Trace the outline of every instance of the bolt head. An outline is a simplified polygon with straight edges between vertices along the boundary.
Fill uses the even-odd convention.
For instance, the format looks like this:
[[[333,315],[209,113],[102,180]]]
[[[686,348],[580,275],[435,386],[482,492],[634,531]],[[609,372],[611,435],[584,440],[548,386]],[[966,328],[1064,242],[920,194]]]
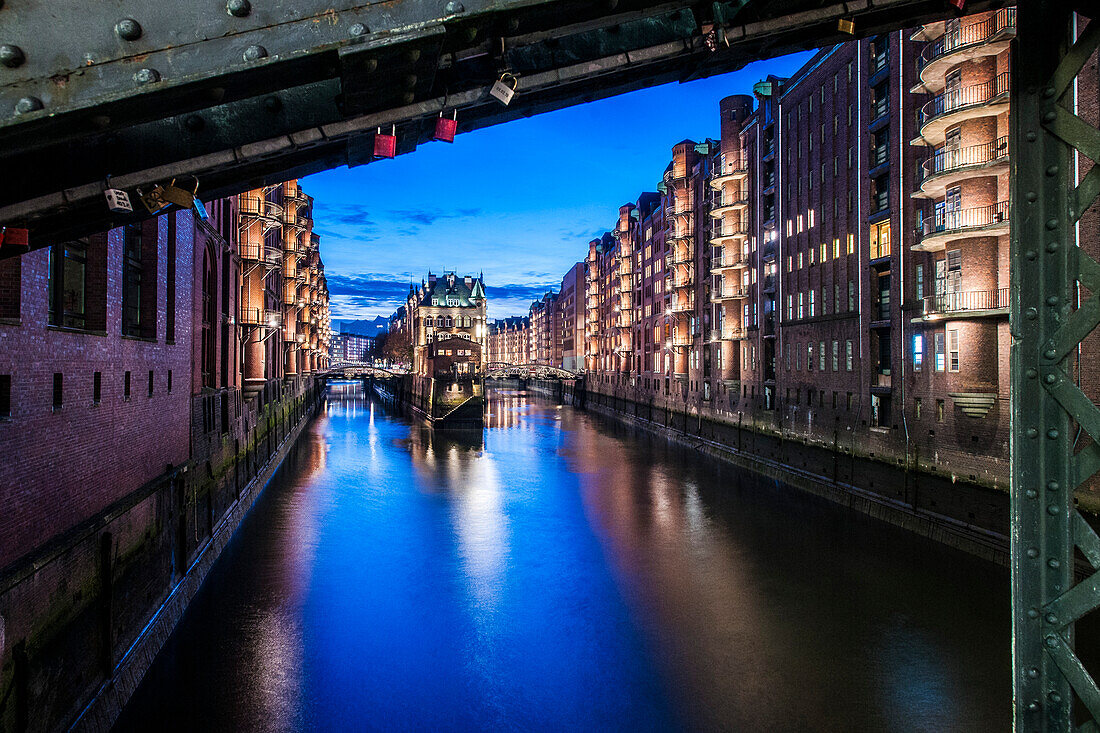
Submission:
[[[251,3],[247,0],[228,0],[226,7],[229,14],[235,17],[245,17],[249,15],[251,11]]]
[[[1060,434],[1057,429],[1050,429],[1047,433],[1048,438],[1054,440],[1058,438]]]
[[[463,4],[459,2],[455,2],[447,2],[445,6],[445,12],[449,14],[460,13],[465,11]]]
[[[1026,433],[1029,438],[1036,438],[1038,435],[1038,430],[1033,427],[1027,429]]]
[[[15,106],[15,114],[24,114],[43,109],[43,103],[38,97],[28,96],[18,100]]]
[[[1058,640],[1054,635],[1050,635],[1045,638],[1045,643],[1048,648],[1056,648],[1058,645]]]
[[[22,65],[25,61],[25,56],[21,48],[12,44],[4,44],[0,46],[0,64],[9,68],[16,68]]]
[[[1049,123],[1053,122],[1057,119],[1057,114],[1052,110],[1051,110],[1044,113],[1042,118],[1044,122]]]
[[[1039,554],[1039,550],[1034,547],[1027,549],[1027,554],[1029,558],[1036,558]]]
[[[156,70],[148,68],[144,68],[134,74],[134,81],[139,84],[147,84],[156,82],[160,80],[160,75]]]
[[[255,61],[267,57],[268,55],[266,48],[260,45],[252,45],[247,47],[243,55],[244,60],[249,61]]]
[[[1048,482],[1047,487],[1048,491],[1058,491],[1060,487],[1059,482],[1053,480]]]
[[[1030,307],[1032,308],[1028,308],[1025,314],[1029,320],[1033,320],[1037,318],[1038,312],[1034,307]]]
[[[361,23],[356,23],[349,27],[349,34],[354,37],[358,37],[367,34],[367,29],[365,25]]]
[[[114,29],[116,34],[123,40],[132,41],[139,39],[143,35],[143,30],[140,24],[134,18],[124,18],[117,22]]]

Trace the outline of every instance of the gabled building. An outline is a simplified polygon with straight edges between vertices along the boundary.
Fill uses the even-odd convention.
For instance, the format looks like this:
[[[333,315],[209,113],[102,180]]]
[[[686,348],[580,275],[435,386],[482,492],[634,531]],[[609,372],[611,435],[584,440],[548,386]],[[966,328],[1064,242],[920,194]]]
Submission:
[[[428,344],[457,337],[465,338],[478,345],[480,354],[486,351],[488,342],[487,299],[482,276],[458,276],[453,272],[445,272],[441,277],[429,272],[428,277],[419,288],[411,288],[406,303],[406,316],[413,348],[413,371],[427,375],[429,354]]]

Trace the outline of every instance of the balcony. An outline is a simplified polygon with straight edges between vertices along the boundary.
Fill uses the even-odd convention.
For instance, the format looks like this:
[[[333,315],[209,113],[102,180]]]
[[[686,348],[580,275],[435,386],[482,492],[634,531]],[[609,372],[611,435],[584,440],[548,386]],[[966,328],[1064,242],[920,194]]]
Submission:
[[[734,223],[729,223],[724,221],[712,228],[711,236],[708,241],[713,245],[717,246],[721,246],[730,241],[748,237],[749,231],[749,226],[747,221],[741,221]]]
[[[888,368],[882,368],[871,375],[871,387],[873,391],[879,391],[886,392],[891,390],[892,386],[892,381],[891,370]]]
[[[676,288],[680,288],[689,287],[694,281],[693,267],[687,266],[685,267],[679,267],[669,272],[666,276],[666,281],[670,283],[671,287]]]
[[[913,143],[940,147],[944,142],[946,129],[965,120],[1002,113],[1008,110],[1011,83],[1010,74],[1006,71],[983,83],[961,87],[944,92],[928,101],[918,112],[918,124],[920,128],[920,138]]]
[[[869,160],[868,165],[869,169],[874,169],[889,162],[889,151],[886,144],[871,148],[869,155]]]
[[[673,347],[682,348],[692,347],[694,340],[690,334],[674,334],[671,339],[671,343]]]
[[[685,242],[673,248],[669,256],[671,259],[671,265],[690,264],[694,264],[695,254],[694,246]]]
[[[684,313],[694,311],[694,295],[690,293],[689,297],[677,296],[672,299],[671,310],[674,313]]]
[[[748,177],[748,156],[740,154],[727,154],[722,157],[723,163],[713,172],[710,182],[712,188],[720,190],[725,183],[738,181]]]
[[[947,292],[924,298],[922,302],[922,320],[937,320],[945,318],[969,318],[1006,315],[1010,306],[1009,287],[989,290]]]
[[[952,187],[963,179],[973,175],[996,175],[1002,167],[1007,167],[1009,160],[1008,138],[1005,136],[988,143],[952,150],[940,150],[922,164],[920,175],[920,191],[913,196],[919,198],[937,198],[943,196],[948,188]]]
[[[912,248],[917,251],[942,251],[947,243],[960,239],[977,236],[999,236],[1009,232],[1009,203],[1005,201],[987,206],[949,211],[940,211],[920,222],[917,229],[918,243]]]
[[[744,329],[739,327],[727,326],[720,329],[713,329],[710,333],[710,341],[716,341],[743,340],[747,337]]]
[[[732,300],[747,298],[749,295],[747,288],[739,285],[732,287],[722,287],[712,289],[711,296],[711,301],[717,303]]]
[[[712,257],[710,265],[711,271],[716,273],[728,269],[743,268],[748,266],[748,258],[743,252],[737,252],[723,251],[722,255],[717,257]]]
[[[283,320],[281,311],[275,310],[266,310],[258,308],[253,308],[242,305],[239,309],[239,323],[244,326],[260,327],[273,329],[277,329],[282,327]]]
[[[967,23],[950,32],[944,34],[927,45],[918,59],[918,66],[922,87],[929,92],[939,91],[944,86],[944,76],[949,68],[965,61],[998,54],[1005,50],[1016,33],[1016,8],[1003,8],[984,20]]]
[[[280,225],[284,210],[283,205],[258,197],[240,195],[238,199],[238,206],[240,214],[244,217],[249,217],[261,220],[266,224],[266,228]]]
[[[727,195],[718,196],[711,206],[709,212],[711,217],[716,218],[721,218],[727,213],[747,208],[749,204],[748,193],[742,189],[737,191],[731,192]]]

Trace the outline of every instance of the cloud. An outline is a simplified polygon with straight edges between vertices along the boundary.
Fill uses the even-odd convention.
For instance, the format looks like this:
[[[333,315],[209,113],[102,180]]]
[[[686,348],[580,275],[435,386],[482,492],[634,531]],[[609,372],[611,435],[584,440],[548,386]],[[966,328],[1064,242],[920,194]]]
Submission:
[[[549,290],[554,288],[554,284],[544,284],[530,283],[526,284],[515,283],[494,286],[490,285],[486,286],[487,295],[491,303],[495,299],[506,300],[524,300],[533,301],[541,298]]]
[[[433,210],[403,209],[391,210],[386,214],[391,220],[419,225],[429,226],[440,220],[453,219],[472,218],[482,215],[482,208],[461,208],[451,212],[444,212],[437,209]]]

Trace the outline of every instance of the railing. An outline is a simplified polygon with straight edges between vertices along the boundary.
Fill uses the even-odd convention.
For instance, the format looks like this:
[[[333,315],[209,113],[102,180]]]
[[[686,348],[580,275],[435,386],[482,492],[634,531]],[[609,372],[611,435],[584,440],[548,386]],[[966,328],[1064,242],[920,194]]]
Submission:
[[[686,243],[673,248],[671,255],[671,265],[692,263],[694,260],[694,247]]]
[[[970,311],[1000,310],[1009,308],[1009,287],[990,290],[946,292],[923,298],[923,312],[924,316],[948,314]]]
[[[668,279],[674,288],[681,288],[690,286],[693,281],[693,274],[689,268],[682,269],[678,268],[670,272]]]
[[[742,285],[728,288],[722,287],[713,288],[711,295],[712,301],[743,298],[747,296],[747,291]]]
[[[674,347],[689,347],[693,345],[693,337],[689,334],[685,335],[673,334],[671,341]]]
[[[729,195],[718,195],[713,198],[712,203],[712,208],[718,208],[739,205],[748,205],[748,193],[742,190],[738,190]]]
[[[1011,87],[1011,80],[1008,71],[995,76],[992,80],[979,84],[962,87],[950,90],[938,95],[925,104],[918,112],[918,124],[923,125],[935,118],[966,107],[981,105],[1009,92]]]
[[[239,212],[243,215],[254,216],[274,220],[278,220],[283,214],[284,209],[280,204],[258,197],[242,196],[238,196],[238,202]]]
[[[723,252],[721,256],[711,258],[711,269],[720,269],[738,266],[744,263],[747,259],[743,252]]]
[[[275,310],[266,310],[258,308],[253,308],[245,306],[241,306],[238,311],[239,321],[240,325],[261,326],[274,329],[282,328],[282,315],[281,311]]]
[[[872,241],[869,246],[869,260],[873,261],[882,258],[891,256],[891,244],[889,241],[876,243]]]
[[[1001,160],[1007,160],[1009,151],[1007,135],[990,142],[958,149],[941,150],[922,163],[922,181],[934,175],[945,173],[971,166],[981,165]]]
[[[763,189],[767,189],[772,187],[776,181],[776,177],[773,173],[769,175],[764,175],[762,183]]]
[[[1009,218],[1009,205],[1007,201],[1002,201],[988,206],[947,211],[938,211],[933,216],[925,218],[919,223],[917,231],[918,238],[926,237],[935,234],[960,230],[986,227],[1002,223],[1007,223]]]
[[[694,308],[694,297],[693,294],[688,297],[674,297],[671,304],[671,311],[675,313],[686,312],[692,311]]]
[[[871,387],[888,388],[892,387],[892,380],[891,371],[889,368],[885,368],[871,375]]]
[[[943,56],[963,48],[983,43],[1006,31],[1016,32],[1016,8],[1003,8],[985,20],[961,26],[927,45],[918,60],[918,66],[921,70],[929,63]]]
[[[712,227],[711,235],[711,239],[722,237],[737,236],[746,236],[749,232],[749,226],[747,222],[738,222],[733,224],[723,221]]]
[[[870,120],[874,121],[888,114],[889,108],[889,95],[886,94],[871,103],[870,114]]]
[[[745,338],[745,331],[743,328],[728,326],[721,329],[712,329],[710,333],[710,341],[729,340],[740,340]]]
[[[278,245],[264,245],[264,260],[266,264],[273,267],[277,267],[282,263],[284,251],[281,243]]]
[[[735,174],[747,171],[748,167],[748,156],[738,153],[728,153],[723,155],[721,159],[724,162],[716,168],[712,175],[712,179]]]

